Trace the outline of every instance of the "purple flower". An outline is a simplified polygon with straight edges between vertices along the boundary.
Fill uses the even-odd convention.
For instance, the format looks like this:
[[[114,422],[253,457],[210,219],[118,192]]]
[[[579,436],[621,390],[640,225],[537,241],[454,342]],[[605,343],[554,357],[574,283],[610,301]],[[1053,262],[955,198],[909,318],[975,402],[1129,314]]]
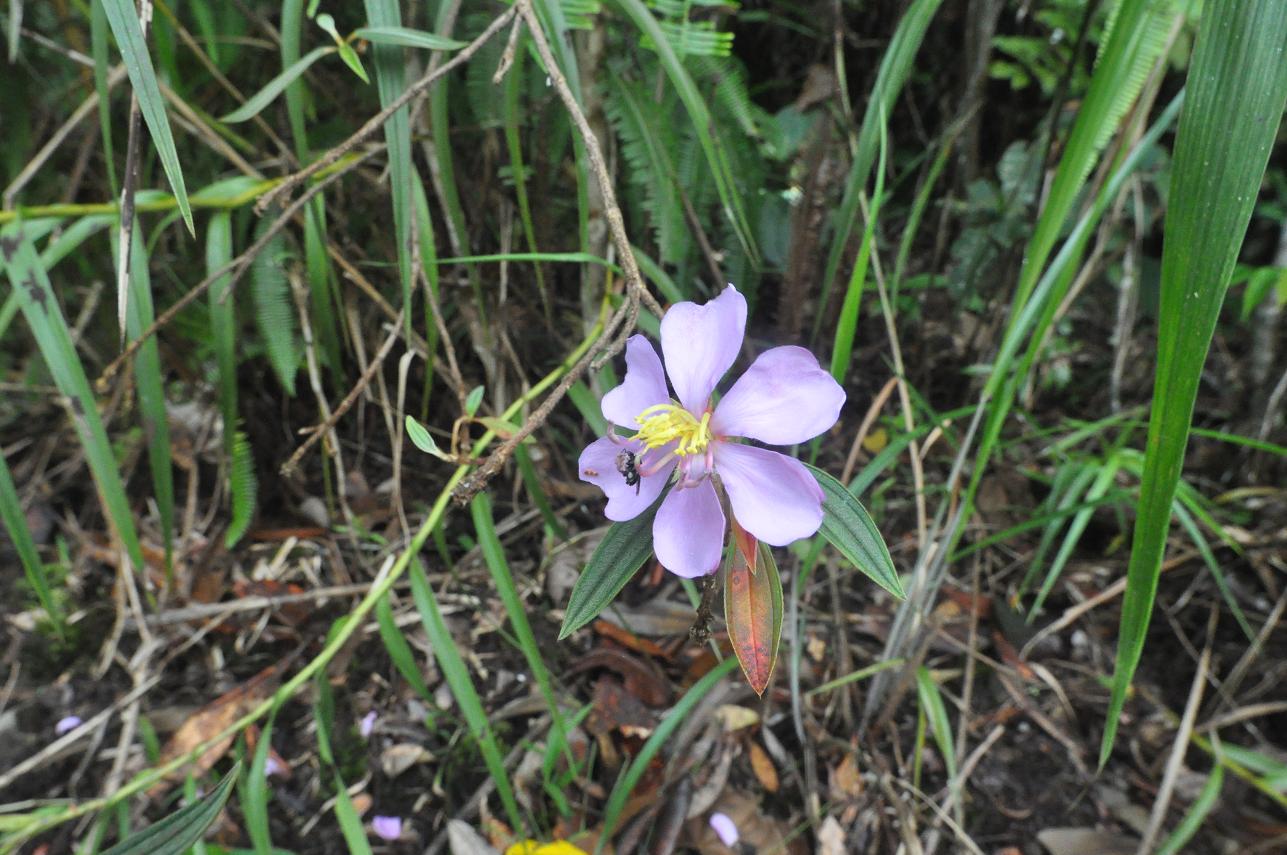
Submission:
[[[54,728],[57,736],[61,736],[80,726],[83,722],[79,716],[74,715],[70,715],[64,717],[57,721]]]
[[[373,732],[377,718],[377,714],[374,710],[370,710],[359,722],[359,733],[364,738],[369,738]]]
[[[632,519],[652,505],[675,473],[675,484],[659,509],[653,524],[654,551],[664,567],[682,577],[698,577],[715,571],[722,555],[726,523],[716,485],[723,488],[736,523],[759,540],[779,547],[814,534],[821,525],[823,492],[801,462],[774,451],[734,441],[741,436],[772,445],[792,445],[820,435],[835,423],[845,399],[844,391],[807,350],[789,345],[764,351],[716,404],[711,398],[716,385],[734,362],[742,345],[747,311],[745,299],[732,285],[704,306],[686,302],[673,305],[661,321],[661,343],[666,368],[645,336],[635,335],[626,342],[626,379],[603,397],[601,409],[610,424],[608,435],[587,446],[579,459],[579,477],[602,488],[608,499],[604,514],[614,522]],[[618,436],[611,424],[636,427],[634,437]],[[676,393],[671,398],[666,378]]]
[[[732,847],[739,841],[739,834],[736,824],[728,815],[717,811],[710,816],[709,824],[726,847]]]
[[[377,836],[386,841],[396,841],[402,836],[402,817],[377,815],[372,818],[372,830]]]

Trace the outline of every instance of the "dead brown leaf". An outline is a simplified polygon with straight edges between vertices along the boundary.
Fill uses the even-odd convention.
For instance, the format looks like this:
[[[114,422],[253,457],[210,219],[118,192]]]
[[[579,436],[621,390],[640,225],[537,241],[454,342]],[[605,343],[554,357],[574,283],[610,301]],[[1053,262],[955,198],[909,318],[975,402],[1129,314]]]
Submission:
[[[776,793],[780,787],[780,782],[778,774],[773,762],[763,747],[757,741],[749,741],[749,756],[753,772],[757,779],[767,792]]]
[[[159,765],[163,765],[192,752],[201,744],[214,738],[268,697],[275,689],[281,672],[295,657],[290,656],[262,671],[250,679],[228,691],[193,714],[178,728],[162,750]],[[149,796],[155,796],[170,786],[181,781],[190,772],[199,776],[210,770],[227,751],[236,735],[230,734],[213,743],[188,767],[181,767],[154,785],[148,792]]]

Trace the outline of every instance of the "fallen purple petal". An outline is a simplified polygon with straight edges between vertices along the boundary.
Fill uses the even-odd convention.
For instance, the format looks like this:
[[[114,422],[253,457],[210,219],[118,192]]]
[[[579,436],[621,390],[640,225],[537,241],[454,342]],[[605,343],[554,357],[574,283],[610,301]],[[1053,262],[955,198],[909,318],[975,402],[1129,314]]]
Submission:
[[[55,731],[56,735],[61,736],[81,725],[84,721],[78,716],[74,715],[70,715],[60,719],[55,725]]]
[[[281,765],[276,759],[269,755],[266,760],[264,768],[265,777],[271,777],[281,772],[283,767]]]
[[[709,823],[724,845],[731,848],[739,841],[739,835],[737,827],[731,818],[722,812],[712,813]]]
[[[364,715],[359,724],[359,734],[365,739],[370,737],[374,729],[377,718],[377,713],[373,710]]]
[[[402,817],[377,815],[372,818],[372,829],[377,836],[386,841],[396,841],[402,836]]]

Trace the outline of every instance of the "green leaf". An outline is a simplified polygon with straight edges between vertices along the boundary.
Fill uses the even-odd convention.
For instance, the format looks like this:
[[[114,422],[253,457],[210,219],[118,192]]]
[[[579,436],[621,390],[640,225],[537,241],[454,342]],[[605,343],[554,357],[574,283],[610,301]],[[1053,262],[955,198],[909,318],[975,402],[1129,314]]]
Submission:
[[[341,58],[350,69],[365,83],[369,84],[370,80],[356,52],[349,43],[340,36],[336,28],[333,17],[328,14],[319,14],[315,19],[316,23],[330,35],[334,41]]]
[[[374,43],[435,50],[455,50],[465,47],[467,43],[424,31],[400,26],[371,26],[357,29],[354,35]]]
[[[412,559],[409,573],[413,598],[419,611],[435,659],[468,726],[470,733],[482,756],[512,827],[520,830],[524,824],[504,762],[500,745],[469,672],[455,641],[443,619],[435,595],[429,585],[418,559]]]
[[[141,114],[147,126],[187,228],[195,236],[195,230],[180,164],[166,114],[162,97],[133,0],[100,0],[117,44],[133,88],[138,100]]]
[[[559,634],[560,641],[590,622],[615,598],[629,580],[652,554],[652,522],[664,497],[665,492],[649,509],[633,519],[611,525],[574,586]]]
[[[417,448],[424,452],[444,460],[448,459],[438,446],[427,428],[410,415],[405,415],[405,426],[408,437]]]
[[[823,520],[819,533],[846,558],[874,582],[899,599],[905,599],[905,594],[890,554],[875,524],[861,504],[838,480],[818,468],[806,463],[805,465],[823,490]]]
[[[337,52],[337,48],[326,46],[315,49],[285,69],[236,110],[222,117],[221,121],[228,123],[238,123],[250,120],[266,107],[321,57]]]
[[[181,809],[114,846],[101,855],[179,855],[200,841],[205,831],[219,815],[232,789],[241,765],[237,763],[208,796]]]
[[[826,305],[851,233],[858,217],[860,193],[866,186],[877,155],[882,125],[886,123],[905,82],[910,73],[926,32],[943,0],[917,0],[904,15],[884,55],[869,97],[858,139],[857,151],[847,179],[841,208],[835,224],[836,232],[833,237],[823,278],[820,305]],[[817,313],[814,336],[825,313]]]
[[[1182,820],[1156,851],[1158,855],[1173,855],[1182,851],[1185,845],[1199,830],[1207,816],[1217,803],[1222,789],[1224,778],[1224,766],[1217,762],[1213,767],[1201,791]]]
[[[39,602],[48,615],[59,637],[63,636],[64,632],[62,611],[57,608],[46,578],[44,565],[39,556],[35,542],[30,532],[17,490],[4,456],[0,452],[0,517],[19,556],[29,583],[36,594]]]
[[[70,399],[73,426],[86,456],[105,514],[137,571],[142,572],[145,562],[122,479],[83,366],[45,269],[22,223],[13,223],[0,232],[0,258],[43,359],[61,393]]]
[[[477,413],[482,401],[485,389],[483,385],[478,385],[468,393],[465,404],[466,414],[472,417]]]
[[[1169,208],[1165,222],[1158,327],[1158,361],[1139,505],[1121,617],[1115,675],[1100,756],[1101,769],[1110,755],[1129,686],[1142,653],[1156,593],[1177,484],[1181,472],[1200,375],[1287,100],[1287,67],[1282,50],[1287,41],[1287,5],[1279,0],[1245,0],[1238,3],[1206,3],[1188,76],[1188,93],[1176,137]]]
[[[412,185],[420,183],[412,160],[410,118],[410,107],[404,106],[393,113],[383,127],[388,148],[390,191],[393,210],[395,245],[399,269],[405,330],[409,336],[412,329],[412,308],[415,280],[411,250],[415,219],[413,207]],[[384,44],[376,42],[372,49],[378,93],[382,107],[386,107],[401,95],[406,85],[405,76],[406,63],[404,51],[396,43]],[[365,8],[369,22],[375,28],[401,30],[401,15],[398,0],[365,0]]]
[[[135,380],[137,385],[139,409],[148,448],[148,458],[164,547],[167,578],[172,570],[174,524],[174,489],[171,459],[172,454],[162,366],[157,338],[151,335],[140,347],[134,361]],[[128,287],[130,294],[127,308],[126,329],[131,340],[137,338],[154,320],[152,289],[148,267],[149,261],[143,242],[141,223],[137,219],[131,233],[131,256]],[[113,241],[119,253],[119,238],[113,233]]]
[[[946,708],[938,687],[928,669],[922,666],[917,671],[916,678],[919,702],[922,710],[929,722],[932,732],[945,765],[950,782],[954,782],[957,776],[956,755],[953,744],[952,732]]]

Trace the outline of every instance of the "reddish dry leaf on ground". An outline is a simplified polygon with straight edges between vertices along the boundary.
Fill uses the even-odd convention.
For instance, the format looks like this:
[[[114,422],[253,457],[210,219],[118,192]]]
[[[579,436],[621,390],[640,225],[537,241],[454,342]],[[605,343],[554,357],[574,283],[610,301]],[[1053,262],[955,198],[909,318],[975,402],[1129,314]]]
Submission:
[[[291,656],[265,669],[244,683],[233,688],[191,715],[174,733],[163,749],[158,766],[190,753],[200,745],[220,734],[264,700],[276,689],[280,672],[295,658]],[[235,737],[233,733],[216,741],[189,766],[182,767],[164,778],[149,790],[149,796],[153,796],[180,781],[190,772],[199,776],[210,770],[227,751]]]

